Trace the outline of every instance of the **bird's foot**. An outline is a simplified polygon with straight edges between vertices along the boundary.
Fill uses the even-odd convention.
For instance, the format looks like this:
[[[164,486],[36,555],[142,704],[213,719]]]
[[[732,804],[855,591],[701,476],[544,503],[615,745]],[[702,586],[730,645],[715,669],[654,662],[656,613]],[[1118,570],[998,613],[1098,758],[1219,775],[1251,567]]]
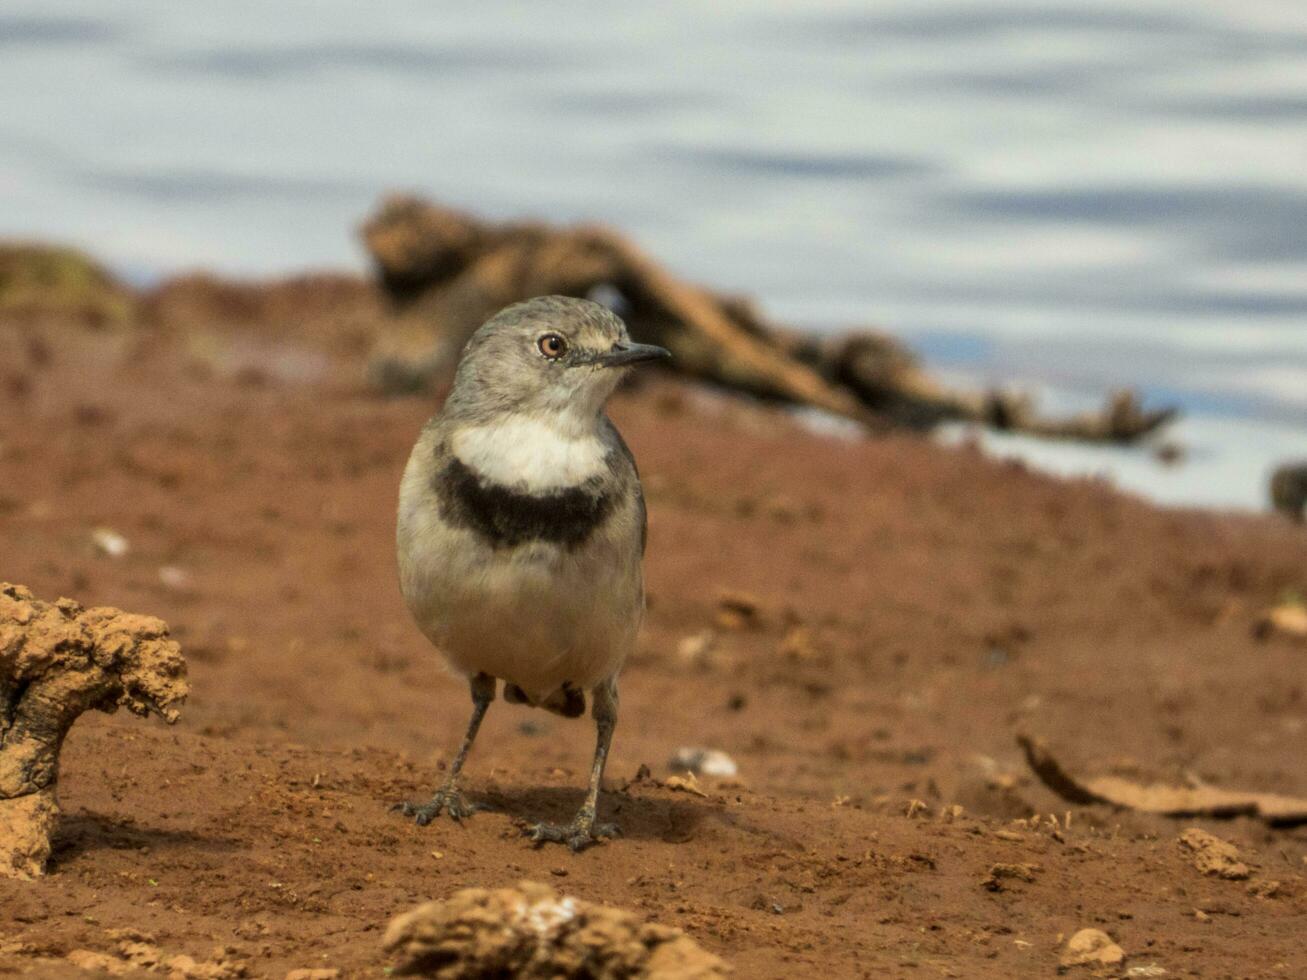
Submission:
[[[453,788],[444,788],[436,792],[430,801],[422,804],[407,802],[401,802],[392,807],[392,811],[397,811],[408,817],[412,817],[418,826],[426,826],[443,811],[456,823],[485,808],[482,804],[470,803],[462,793]]]
[[[583,811],[569,824],[538,823],[529,825],[524,829],[524,833],[531,841],[539,846],[551,842],[566,844],[574,852],[581,851],[605,838],[614,837],[620,835],[620,829],[616,824],[606,823],[596,823],[594,814]]]

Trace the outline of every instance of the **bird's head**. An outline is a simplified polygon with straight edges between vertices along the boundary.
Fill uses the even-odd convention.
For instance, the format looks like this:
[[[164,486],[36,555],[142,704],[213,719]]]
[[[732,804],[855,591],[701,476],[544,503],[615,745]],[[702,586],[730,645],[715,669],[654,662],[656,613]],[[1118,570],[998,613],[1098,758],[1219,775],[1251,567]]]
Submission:
[[[622,320],[605,307],[591,301],[560,296],[544,296],[514,304],[499,312],[476,331],[463,351],[447,407],[464,415],[484,417],[502,412],[523,412],[576,420],[579,425],[591,423],[628,369],[640,362],[671,357],[665,348],[632,342]]]

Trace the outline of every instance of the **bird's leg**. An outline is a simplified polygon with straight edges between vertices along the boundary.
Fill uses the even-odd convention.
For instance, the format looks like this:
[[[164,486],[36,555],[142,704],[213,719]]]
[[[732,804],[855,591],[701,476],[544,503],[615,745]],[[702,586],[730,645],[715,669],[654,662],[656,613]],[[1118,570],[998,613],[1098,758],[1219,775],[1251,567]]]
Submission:
[[[496,683],[494,678],[485,674],[477,674],[471,679],[470,686],[474,709],[462,744],[452,764],[448,777],[429,802],[422,804],[406,802],[398,804],[393,808],[408,816],[412,816],[419,826],[426,826],[443,810],[457,822],[484,807],[469,802],[456,787],[462,769],[488,707],[495,697]]]
[[[596,813],[599,790],[617,718],[618,698],[615,680],[609,679],[593,689],[593,714],[597,731],[596,748],[587,796],[582,806],[570,824],[562,825],[542,823],[531,825],[525,832],[536,843],[553,842],[565,843],[574,851],[579,851],[595,843],[601,838],[614,836],[620,832],[615,824],[596,823]]]

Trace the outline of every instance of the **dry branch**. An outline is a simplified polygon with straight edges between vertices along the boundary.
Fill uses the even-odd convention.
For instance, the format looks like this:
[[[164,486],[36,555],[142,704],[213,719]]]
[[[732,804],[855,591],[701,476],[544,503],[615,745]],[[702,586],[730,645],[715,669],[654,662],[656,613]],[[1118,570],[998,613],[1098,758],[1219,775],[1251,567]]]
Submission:
[[[372,371],[375,384],[390,392],[416,391],[451,374],[458,353],[472,332],[499,308],[536,295],[613,296],[636,339],[663,345],[674,353],[674,370],[753,395],[816,408],[877,428],[892,426],[926,429],[948,420],[967,420],[1048,437],[1121,442],[1137,441],[1174,418],[1174,410],[1144,411],[1130,392],[1114,394],[1103,411],[1061,419],[1042,418],[1026,398],[1002,391],[960,392],[946,388],[927,375],[904,345],[883,334],[868,331],[827,339],[807,336],[769,322],[747,301],[682,282],[620,235],[599,226],[555,227],[538,222],[492,223],[409,196],[388,198],[363,228],[363,239],[374,260],[382,286],[402,311],[410,328],[419,323],[427,338],[421,357],[385,355],[374,360]]]
[[[1257,816],[1273,826],[1288,826],[1307,823],[1307,800],[1266,793],[1225,790],[1211,786],[1181,787],[1155,784],[1143,785],[1110,775],[1081,779],[1068,774],[1041,739],[1023,735],[1017,738],[1031,768],[1046,786],[1068,802],[1082,805],[1105,804],[1124,809],[1173,817],[1196,817],[1230,818],[1238,816]]]

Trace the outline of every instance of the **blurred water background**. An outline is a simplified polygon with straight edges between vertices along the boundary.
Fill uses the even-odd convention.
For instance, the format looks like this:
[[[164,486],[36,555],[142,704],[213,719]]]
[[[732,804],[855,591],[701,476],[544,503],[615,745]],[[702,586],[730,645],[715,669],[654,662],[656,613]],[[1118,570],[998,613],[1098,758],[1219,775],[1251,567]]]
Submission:
[[[756,296],[773,314],[816,329],[876,323],[907,339],[940,371],[960,380],[1019,381],[1064,408],[1096,402],[1108,387],[1136,385],[1151,403],[1179,402],[1187,417],[1172,433],[1192,450],[1184,466],[1164,468],[1147,452],[989,439],[989,445],[1065,473],[1101,473],[1164,502],[1259,508],[1272,461],[1307,454],[1307,4],[1288,0],[1105,0],[1065,2],[802,2],[611,4],[356,2],[5,0],[0,9],[0,233],[81,244],[139,282],[192,266],[257,276],[321,266],[365,268],[353,229],[386,189],[411,189],[491,216],[602,220],[621,228],[687,278]]]

